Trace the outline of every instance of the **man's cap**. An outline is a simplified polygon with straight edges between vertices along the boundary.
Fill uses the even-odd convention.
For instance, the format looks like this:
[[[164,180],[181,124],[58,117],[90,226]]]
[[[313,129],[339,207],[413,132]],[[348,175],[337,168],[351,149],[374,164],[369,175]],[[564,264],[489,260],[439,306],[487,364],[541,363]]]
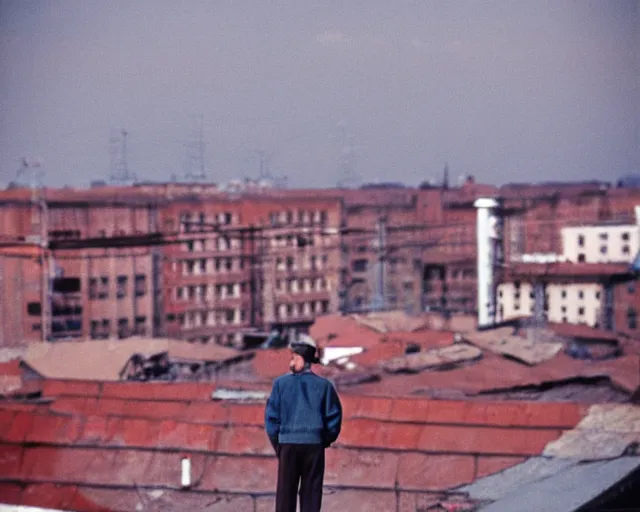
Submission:
[[[319,362],[316,352],[317,352],[317,346],[314,340],[309,336],[305,334],[299,334],[295,340],[291,342],[289,348],[294,352],[302,356],[306,363],[315,363]]]

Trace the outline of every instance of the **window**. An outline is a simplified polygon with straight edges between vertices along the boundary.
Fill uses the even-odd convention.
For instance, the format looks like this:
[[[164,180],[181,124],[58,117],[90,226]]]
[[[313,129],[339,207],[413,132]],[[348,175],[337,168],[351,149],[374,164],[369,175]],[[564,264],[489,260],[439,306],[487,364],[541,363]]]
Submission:
[[[127,276],[121,275],[117,277],[117,288],[116,295],[118,299],[122,299],[122,298],[126,297],[128,278]]]
[[[630,234],[627,232],[623,232],[625,233],[622,233],[621,237],[623,241],[629,241],[630,239]]]
[[[191,240],[186,243],[186,247],[188,252],[194,252],[194,241]]]
[[[600,253],[604,255],[605,253],[606,255],[608,251],[608,247],[604,245],[600,247]]]
[[[585,243],[585,239],[584,235],[578,235],[578,246],[580,247],[584,247]]]
[[[627,313],[627,324],[629,329],[633,330],[637,329],[637,313],[635,309],[631,307],[629,307]]]
[[[568,312],[567,311],[567,307],[566,306],[562,306],[561,308],[561,312],[564,313]]]
[[[600,298],[600,291],[596,291],[595,294],[596,301],[597,300],[601,299]]]
[[[584,299],[584,292],[583,290],[579,290],[578,293],[578,298],[580,299]]]
[[[53,291],[61,293],[77,293],[81,291],[80,278],[68,277],[70,278],[55,278],[53,281]]]
[[[636,283],[632,282],[628,284],[627,289],[628,293],[630,294],[634,294],[636,290],[635,284]]]
[[[98,278],[91,278],[90,283],[90,298],[104,299],[108,299],[109,278],[106,276],[101,276],[98,281]],[[91,294],[92,293],[91,289],[92,285],[94,288],[94,293],[93,297]]]
[[[39,316],[41,313],[41,303],[39,302],[31,302],[27,304],[27,312],[29,316]]]
[[[578,253],[578,262],[583,263],[586,261],[585,255],[584,253],[580,253],[579,255]]]
[[[627,255],[630,254],[630,249],[629,245],[624,245],[622,248],[622,250],[623,254]]]
[[[97,339],[100,335],[100,325],[99,321],[95,320],[92,320],[90,324],[90,335],[92,339]]]
[[[584,316],[585,312],[585,308],[584,307],[580,307],[579,309],[578,307],[578,315],[580,316]]]
[[[608,239],[608,233],[604,232],[603,232],[599,234],[599,239],[603,241],[609,240]]]
[[[366,259],[361,259],[353,261],[352,266],[352,270],[355,272],[364,272],[367,270],[368,262]]]
[[[120,318],[118,321],[118,337],[121,338],[125,338],[129,336],[129,319],[127,318]]]
[[[146,295],[147,291],[147,286],[146,275],[142,274],[137,274],[135,277],[135,293],[136,297],[140,297]]]
[[[561,294],[561,298],[566,299],[567,295],[567,294],[566,290],[562,290]]]

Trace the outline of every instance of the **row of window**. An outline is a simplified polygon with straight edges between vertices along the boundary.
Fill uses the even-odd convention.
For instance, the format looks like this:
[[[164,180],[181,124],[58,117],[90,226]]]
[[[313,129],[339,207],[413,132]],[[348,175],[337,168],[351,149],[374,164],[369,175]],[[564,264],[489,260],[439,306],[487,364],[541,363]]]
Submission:
[[[89,279],[89,299],[105,300],[109,298],[110,286],[110,280],[108,276],[102,276],[98,277],[93,277]],[[125,275],[118,275],[116,278],[116,299],[125,299],[129,294],[129,276]],[[147,282],[146,275],[142,274],[138,274],[134,276],[133,285],[133,294],[137,297],[145,296],[147,292]]]
[[[327,281],[325,277],[312,279],[313,278],[293,279],[278,279],[276,282],[276,289],[278,292],[301,293],[310,293],[316,291],[323,291],[328,289]]]
[[[285,258],[283,257],[276,257],[276,271],[295,271],[300,269],[298,263],[302,264],[303,269],[310,270],[321,270],[327,266],[328,261],[328,257],[326,254],[321,256],[316,255],[302,256],[298,258],[291,256]]]
[[[305,225],[326,225],[328,218],[327,211],[317,211],[299,210],[295,211],[287,210],[289,211],[271,212],[269,216],[271,226],[294,225],[292,224]]]
[[[586,237],[582,233],[577,236],[577,242],[579,247],[585,247]],[[630,239],[630,232],[624,232],[620,234],[620,239],[624,242],[628,242]],[[605,232],[601,232],[598,236],[600,241],[609,241],[609,233]]]
[[[137,316],[131,324],[130,319],[125,317],[117,319],[117,334],[119,338],[126,338],[132,336],[132,335],[143,336],[147,335],[147,320],[146,316]],[[103,319],[101,320],[92,320],[90,326],[90,337],[93,339],[105,339],[110,337],[112,333],[111,319]]]
[[[221,300],[233,298],[238,298],[248,290],[248,283],[243,282],[241,283],[219,284],[207,284],[183,286],[175,288],[175,299],[179,301],[184,300]]]
[[[218,226],[225,226],[238,224],[239,220],[238,217],[230,212],[222,212],[212,215],[207,215],[203,212],[196,213],[182,212],[179,217],[180,231],[188,233],[199,232],[209,230],[213,227]]]
[[[310,317],[316,315],[325,314],[329,313],[329,300],[324,300],[322,301],[314,301],[294,303],[279,304],[276,309],[276,316],[278,320],[284,320],[302,317]]]
[[[236,308],[229,308],[225,309],[220,309],[212,310],[181,313],[177,315],[171,314],[167,315],[166,319],[168,323],[178,322],[183,329],[191,329],[206,326],[210,327],[234,325],[242,325],[246,320],[247,314],[244,309]]]
[[[200,275],[205,274],[227,273],[237,271],[244,269],[244,262],[243,258],[239,257],[234,258],[230,257],[219,257],[215,258],[206,258],[183,260],[179,262],[181,273],[184,276]]]
[[[514,287],[513,295],[513,299],[518,301],[521,297],[521,291],[520,287],[517,282]],[[575,297],[579,300],[583,300],[585,297],[585,292],[582,290],[578,290]],[[561,290],[560,295],[562,299],[568,299],[568,294],[567,290]],[[598,300],[600,299],[601,295],[600,291],[596,291],[594,294],[595,299]],[[535,294],[533,290],[528,293],[530,299],[535,299]],[[503,290],[499,290],[498,294],[499,298],[503,298],[504,294]],[[549,293],[547,292],[545,296],[547,301],[549,300]]]
[[[182,251],[187,252],[217,251],[221,252],[240,249],[241,245],[240,239],[225,235],[221,235],[210,238],[201,238],[187,241],[182,243],[181,246]]]
[[[137,316],[132,325],[129,318],[122,318],[118,319],[116,333],[119,338],[126,338],[134,335],[143,336],[147,336],[146,316]],[[51,326],[51,334],[55,337],[77,337],[81,335],[82,329],[82,319],[68,319],[66,320],[53,320]],[[112,336],[112,327],[110,319],[102,319],[100,320],[92,320],[90,324],[90,335],[91,339],[106,339]],[[33,331],[41,331],[41,323],[32,324]]]

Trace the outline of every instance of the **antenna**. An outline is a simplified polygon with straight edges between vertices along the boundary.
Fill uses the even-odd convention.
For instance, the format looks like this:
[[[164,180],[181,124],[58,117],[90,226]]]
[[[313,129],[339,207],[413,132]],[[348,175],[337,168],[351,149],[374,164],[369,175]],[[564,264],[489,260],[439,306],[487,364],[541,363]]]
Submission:
[[[346,122],[342,121],[338,123],[338,133],[335,138],[338,146],[338,157],[340,174],[340,178],[337,184],[338,188],[345,188],[356,187],[360,182],[360,176],[355,172],[356,152],[354,142],[354,136],[348,133]]]
[[[110,164],[110,182],[119,186],[126,186],[138,182],[135,173],[130,172],[128,166],[127,139],[128,133],[126,129],[122,129],[117,133],[111,132],[109,142]]]
[[[206,181],[205,160],[204,149],[203,116],[199,114],[194,136],[186,143],[187,155],[187,168],[185,174],[186,181],[201,182]]]
[[[36,190],[43,188],[43,183],[42,179],[44,175],[44,170],[41,169],[42,165],[42,160],[39,158],[27,157],[23,157],[20,163],[20,167],[16,173],[16,177],[19,178],[24,174],[29,174],[29,184],[32,194],[32,200],[36,200]]]

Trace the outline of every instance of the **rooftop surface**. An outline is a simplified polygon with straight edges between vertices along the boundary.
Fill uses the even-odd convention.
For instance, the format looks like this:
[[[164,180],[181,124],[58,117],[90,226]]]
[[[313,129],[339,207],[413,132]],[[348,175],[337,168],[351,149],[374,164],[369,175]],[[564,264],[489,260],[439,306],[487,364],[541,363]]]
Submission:
[[[337,383],[344,409],[343,431],[337,443],[327,451],[324,509],[358,511],[479,510],[509,502],[513,492],[532,493],[533,483],[508,476],[510,470],[527,473],[527,466],[542,458],[567,468],[544,477],[553,491],[587,502],[617,484],[597,477],[601,470],[627,479],[636,474],[636,466],[624,463],[596,466],[587,474],[581,465],[585,461],[614,461],[634,455],[640,442],[640,407],[632,403],[640,397],[640,345],[629,339],[614,340],[584,329],[535,331],[535,344],[528,337],[532,332],[506,327],[489,331],[460,331],[461,319],[444,320],[436,331],[430,318],[419,319],[398,313],[363,317],[329,315],[316,322],[311,333],[324,349],[357,347],[365,350],[315,370]],[[173,360],[202,358],[226,363],[208,382],[127,382],[114,379],[133,351],[154,354],[158,348],[143,340],[108,351],[109,343],[91,342],[115,358],[107,376],[70,368],[66,379],[62,355],[51,358],[47,373],[31,359],[29,365],[13,359],[0,365],[4,377],[0,400],[0,502],[63,510],[88,511],[262,511],[273,510],[277,461],[264,430],[264,408],[273,378],[287,370],[287,350],[240,351],[173,343],[160,348]],[[574,359],[565,352],[563,342],[577,334],[579,338],[619,344],[623,355],[599,361]],[[587,475],[594,484],[590,493],[578,492],[575,475]],[[190,459],[190,486],[181,485],[182,459]],[[477,489],[496,488],[485,478],[500,478],[501,494],[488,495]],[[90,342],[74,345],[84,351]]]

